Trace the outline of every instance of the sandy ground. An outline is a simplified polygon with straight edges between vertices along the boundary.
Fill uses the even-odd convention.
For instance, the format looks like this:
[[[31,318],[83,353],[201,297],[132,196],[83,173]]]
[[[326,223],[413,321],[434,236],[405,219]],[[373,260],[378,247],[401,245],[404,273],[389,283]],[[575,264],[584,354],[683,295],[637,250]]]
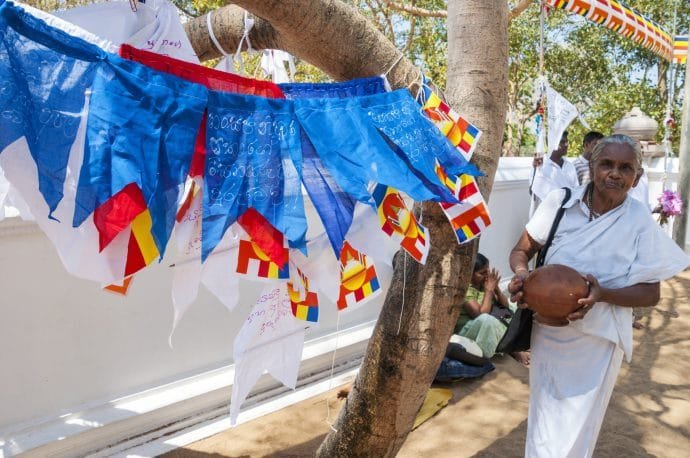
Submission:
[[[598,442],[595,457],[690,457],[690,300],[690,270],[662,285],[662,301],[654,308],[641,312],[643,329],[634,331],[635,351],[632,364],[623,364]],[[452,388],[453,398],[447,407],[410,434],[398,456],[405,457],[515,457],[523,455],[528,393],[528,370],[509,357],[495,358],[496,370],[480,379],[439,386]],[[336,389],[329,393],[302,402],[193,444],[165,455],[171,457],[293,457],[312,456],[328,430],[326,400],[331,407],[331,419],[342,403],[335,398]]]

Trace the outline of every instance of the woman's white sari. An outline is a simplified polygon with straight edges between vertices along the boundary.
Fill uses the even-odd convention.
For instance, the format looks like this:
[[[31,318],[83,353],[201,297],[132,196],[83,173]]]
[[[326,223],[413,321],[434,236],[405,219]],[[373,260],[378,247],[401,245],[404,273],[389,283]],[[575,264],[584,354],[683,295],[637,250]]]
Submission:
[[[526,457],[583,457],[592,455],[598,434],[624,354],[629,362],[632,356],[632,309],[599,301],[583,319],[564,327],[553,327],[535,323],[531,339],[530,396]],[[585,187],[574,190],[551,247],[546,255],[546,264],[562,264],[570,266],[584,275],[592,274],[604,288],[620,288],[640,283],[658,282],[677,274],[690,264],[690,260],[658,226],[646,208],[634,199],[628,198],[621,205],[590,222],[588,208],[581,202]],[[563,190],[556,190],[546,198],[526,227],[531,237],[541,244],[545,242],[556,212],[564,196]]]

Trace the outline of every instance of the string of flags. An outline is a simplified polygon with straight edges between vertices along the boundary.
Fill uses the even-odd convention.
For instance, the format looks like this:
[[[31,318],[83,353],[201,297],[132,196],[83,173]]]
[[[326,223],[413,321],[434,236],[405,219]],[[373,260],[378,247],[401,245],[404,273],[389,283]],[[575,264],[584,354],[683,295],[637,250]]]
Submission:
[[[428,230],[411,210],[413,201],[439,202],[461,244],[478,236],[490,223],[489,212],[474,180],[481,172],[469,162],[482,132],[446,104],[428,80],[416,100],[405,90],[390,91],[384,77],[365,78],[339,83],[272,83],[201,67],[183,37],[156,36],[156,43],[167,43],[162,49],[139,36],[138,46],[110,42],[61,19],[8,0],[0,3],[0,165],[13,190],[19,191],[31,216],[50,238],[69,273],[101,283],[106,290],[125,295],[137,273],[165,256],[170,243],[174,241],[172,294],[174,309],[173,331],[203,284],[231,311],[238,303],[240,279],[267,283],[254,311],[273,314],[276,336],[272,341],[251,315],[235,346],[237,368],[258,377],[265,366],[252,366],[250,355],[267,351],[281,340],[301,349],[304,325],[317,323],[324,298],[342,311],[365,304],[382,293],[381,267],[392,263],[393,254],[402,249],[419,263],[425,264],[432,241]],[[304,199],[312,202],[325,232],[308,239]],[[276,368],[277,377],[294,386],[295,373],[291,364],[287,374]],[[237,398],[233,388],[233,404],[246,397],[244,382]]]
[[[668,61],[672,61],[673,51],[672,37],[657,23],[647,18],[623,3],[615,0],[546,0],[547,6],[558,9],[562,9],[584,17],[591,21],[604,26],[649,49]]]

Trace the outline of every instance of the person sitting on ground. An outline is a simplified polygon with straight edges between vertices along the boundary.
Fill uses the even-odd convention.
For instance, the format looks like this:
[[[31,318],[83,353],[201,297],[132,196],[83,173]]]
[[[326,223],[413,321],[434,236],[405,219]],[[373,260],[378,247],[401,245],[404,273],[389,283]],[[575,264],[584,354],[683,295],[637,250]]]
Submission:
[[[485,358],[492,358],[500,341],[507,329],[507,323],[513,315],[508,300],[499,287],[500,275],[496,269],[490,269],[489,260],[479,252],[476,257],[473,273],[460,314],[456,323],[455,333],[473,340],[480,347]],[[511,354],[516,360],[525,365],[529,365],[529,352],[515,352]]]

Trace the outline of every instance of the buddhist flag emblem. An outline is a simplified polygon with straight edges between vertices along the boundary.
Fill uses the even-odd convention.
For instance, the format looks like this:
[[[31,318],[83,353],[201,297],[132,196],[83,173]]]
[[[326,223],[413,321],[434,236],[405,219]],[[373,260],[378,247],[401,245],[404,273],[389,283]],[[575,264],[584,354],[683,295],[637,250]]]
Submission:
[[[460,152],[465,159],[469,161],[472,155],[477,142],[481,135],[481,131],[475,126],[461,116],[448,105],[433,91],[429,91],[426,101],[423,107],[425,114]]]
[[[683,36],[676,36],[674,41],[673,52],[673,62],[676,63],[685,64],[687,59],[688,49],[688,35]]]
[[[355,305],[359,305],[377,296],[381,291],[380,286],[374,264],[366,255],[357,251],[345,240],[340,257],[340,271],[341,277],[339,298],[337,302],[338,309],[341,310]]]
[[[314,322],[318,322],[318,298],[317,293],[309,289],[309,283],[308,279],[299,269],[295,267],[296,277],[293,282],[292,280],[287,283],[287,288],[291,304],[292,313],[295,318],[305,321]]]
[[[425,264],[429,249],[429,236],[427,228],[420,226],[414,215],[408,208],[399,192],[393,188],[379,184],[372,194],[377,206],[377,212],[382,230],[392,239],[398,242],[402,248],[421,264]]]
[[[474,177],[467,175],[461,175],[460,179],[461,185],[459,194],[460,204],[440,203],[442,208],[449,220],[457,237],[459,243],[464,243],[478,236],[491,223],[488,208],[475,182]]]
[[[249,240],[242,240],[239,242],[237,273],[265,279],[289,279],[289,270],[287,261],[281,266],[271,261],[268,255],[255,243]],[[288,249],[285,247],[284,259],[288,259]]]

